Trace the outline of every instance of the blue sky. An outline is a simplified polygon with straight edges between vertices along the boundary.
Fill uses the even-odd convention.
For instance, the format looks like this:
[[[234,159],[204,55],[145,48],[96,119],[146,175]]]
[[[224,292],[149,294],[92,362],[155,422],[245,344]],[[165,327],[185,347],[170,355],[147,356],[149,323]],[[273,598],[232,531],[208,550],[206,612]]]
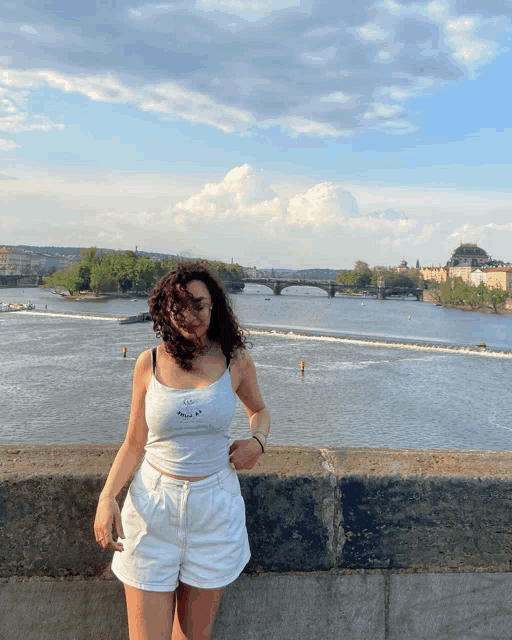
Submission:
[[[494,257],[512,261],[512,219],[510,91],[512,8],[511,0],[435,0],[427,2],[300,0],[179,0],[173,3],[29,1],[22,3],[2,1],[0,69],[0,243],[90,246],[184,252],[258,266],[350,268],[359,258],[373,265],[396,265],[404,258],[410,263],[443,264],[460,242],[477,242]]]

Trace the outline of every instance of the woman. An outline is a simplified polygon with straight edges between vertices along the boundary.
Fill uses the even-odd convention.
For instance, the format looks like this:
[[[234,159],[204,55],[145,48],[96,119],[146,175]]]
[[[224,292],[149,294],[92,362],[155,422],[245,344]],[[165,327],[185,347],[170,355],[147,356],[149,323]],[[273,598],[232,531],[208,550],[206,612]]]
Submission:
[[[204,263],[180,263],[156,285],[149,303],[154,330],[163,341],[157,348],[143,352],[135,363],[130,419],[125,439],[115,459],[100,497],[94,525],[95,537],[102,548],[114,552],[112,571],[124,583],[130,640],[201,640],[209,638],[222,588],[236,579],[250,558],[245,519],[245,507],[235,469],[251,469],[263,453],[270,427],[270,420],[259,390],[254,363],[244,347],[246,340],[236,321],[223,287]],[[235,410],[235,394],[240,398],[248,414],[252,438],[229,443],[229,429]],[[131,483],[121,514],[115,498],[138,464],[144,458]],[[111,537],[113,523],[122,542]]]

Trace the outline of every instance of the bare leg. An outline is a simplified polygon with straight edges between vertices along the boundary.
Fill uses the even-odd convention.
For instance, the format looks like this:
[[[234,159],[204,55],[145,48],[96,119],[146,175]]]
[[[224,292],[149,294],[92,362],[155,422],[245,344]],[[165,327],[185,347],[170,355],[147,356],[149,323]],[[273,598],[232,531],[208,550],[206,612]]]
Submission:
[[[222,593],[222,588],[212,589],[200,589],[180,582],[176,590],[176,614],[174,620],[172,640],[209,640],[211,631],[217,609]]]
[[[154,592],[141,590],[124,584],[128,618],[129,640],[171,640],[175,595],[175,591],[169,592]]]

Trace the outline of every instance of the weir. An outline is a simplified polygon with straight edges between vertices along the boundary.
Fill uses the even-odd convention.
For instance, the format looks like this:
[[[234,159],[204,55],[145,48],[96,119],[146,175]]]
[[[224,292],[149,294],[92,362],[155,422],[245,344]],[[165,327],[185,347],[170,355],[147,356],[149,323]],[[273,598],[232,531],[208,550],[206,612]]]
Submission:
[[[466,638],[509,638],[512,625],[512,529],[510,523],[512,492],[512,452],[438,451],[319,447],[271,446],[253,470],[238,472],[245,502],[252,557],[240,578],[225,590],[214,627],[213,640],[290,640],[318,638],[341,640],[454,640]],[[110,570],[112,554],[103,552],[94,541],[93,523],[98,498],[119,445],[0,445],[0,636],[3,640],[128,639],[123,586]],[[117,497],[122,506],[129,481]]]

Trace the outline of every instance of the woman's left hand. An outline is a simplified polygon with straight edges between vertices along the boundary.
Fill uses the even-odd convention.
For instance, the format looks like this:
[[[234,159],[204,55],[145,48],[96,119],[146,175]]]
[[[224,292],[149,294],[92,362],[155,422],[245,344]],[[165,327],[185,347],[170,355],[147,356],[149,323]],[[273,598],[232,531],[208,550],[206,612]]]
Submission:
[[[262,453],[262,448],[255,438],[244,440],[237,440],[232,443],[229,450],[230,456],[230,461],[234,466],[236,470],[247,469],[251,469],[258,460]]]

